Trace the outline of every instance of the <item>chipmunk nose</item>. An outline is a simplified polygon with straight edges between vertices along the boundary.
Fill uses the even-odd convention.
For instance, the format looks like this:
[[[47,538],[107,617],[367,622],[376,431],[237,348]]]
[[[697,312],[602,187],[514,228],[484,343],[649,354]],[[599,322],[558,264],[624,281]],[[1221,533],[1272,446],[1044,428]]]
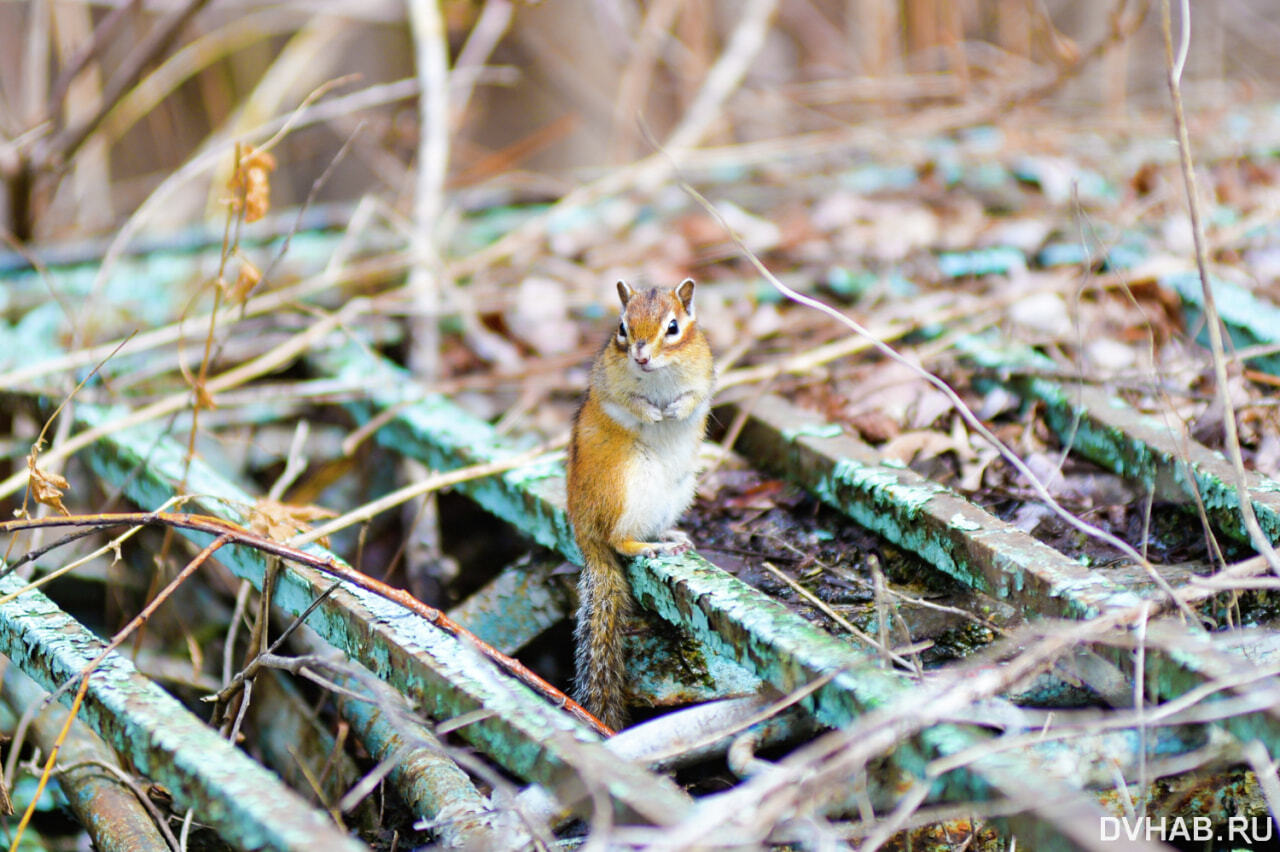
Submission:
[[[636,362],[641,365],[645,365],[649,362],[650,358],[646,351],[646,344],[643,340],[635,343],[633,353],[633,357]]]

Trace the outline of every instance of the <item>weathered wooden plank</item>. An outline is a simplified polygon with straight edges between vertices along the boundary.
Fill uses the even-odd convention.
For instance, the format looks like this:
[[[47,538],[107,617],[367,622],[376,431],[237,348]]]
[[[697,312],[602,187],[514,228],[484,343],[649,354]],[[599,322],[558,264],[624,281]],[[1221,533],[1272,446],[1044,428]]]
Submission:
[[[874,449],[816,415],[775,396],[765,396],[753,404],[736,446],[754,461],[788,478],[868,529],[913,552],[967,586],[1009,601],[1027,614],[1091,617],[1113,609],[1126,609],[1140,603],[1141,596],[993,516],[955,492],[879,455]]]
[[[554,709],[522,683],[500,672],[460,641],[390,600],[345,584],[328,596],[306,621],[317,633],[417,702],[421,713],[443,720],[484,708],[493,714],[464,727],[459,733],[512,773],[553,789],[567,808],[589,807],[573,762],[600,749],[597,736],[567,714]],[[123,487],[128,498],[140,506],[154,508],[174,496],[180,482],[193,497],[186,507],[244,525],[253,498],[196,459],[186,464],[185,448],[154,425],[117,432],[99,442],[88,455],[92,469],[111,485]],[[669,781],[621,761],[599,761],[612,769],[600,779],[623,813],[660,824],[678,818],[690,800]],[[291,615],[300,613],[334,582],[331,578],[305,566],[285,565],[278,575],[272,602]],[[238,576],[260,587],[267,567],[262,553],[244,547],[224,547],[217,558]],[[113,415],[105,409],[83,404],[75,408],[78,421],[91,427],[107,422]],[[193,532],[189,537],[202,545],[209,537]],[[307,550],[337,559],[315,544]]]
[[[81,719],[76,719],[68,730],[58,752],[58,765],[69,768],[54,773],[70,807],[100,852],[172,852],[151,816],[124,782],[96,764],[100,762],[119,770],[120,765],[115,753]],[[4,697],[17,714],[47,702],[49,694],[14,665],[6,665],[3,677]],[[50,753],[63,730],[69,710],[55,704],[47,704],[34,715],[28,733],[44,754]]]
[[[1006,387],[1024,397],[1044,404],[1046,422],[1071,449],[1124,477],[1137,481],[1167,500],[1193,504],[1197,492],[1211,522],[1222,531],[1244,541],[1249,540],[1240,518],[1235,474],[1225,456],[1181,435],[1160,418],[1139,413],[1120,397],[1098,387],[1050,377],[1059,371],[1049,359],[1024,346],[993,343],[970,337],[957,341],[957,347],[975,364],[992,371]],[[1246,472],[1250,499],[1262,530],[1273,543],[1280,542],[1280,485],[1254,472]]]
[[[1142,595],[998,520],[950,490],[896,465],[884,463],[873,449],[824,423],[821,418],[776,398],[764,398],[747,418],[739,443],[750,457],[774,469],[872,530],[913,551],[965,584],[1012,600],[1027,616],[1060,615],[1084,619],[1132,608],[1145,596],[1159,602],[1165,595],[1147,586]],[[1263,654],[1266,635],[1214,637],[1176,623],[1153,623],[1149,629],[1180,632],[1206,650],[1200,656],[1150,649],[1148,673],[1158,672],[1153,694],[1170,700],[1193,688],[1217,681],[1269,676],[1270,669],[1255,669],[1248,660]],[[1091,431],[1080,424],[1091,419],[1104,424],[1114,443],[1127,442],[1133,455],[1147,462],[1139,471],[1172,480],[1171,469],[1179,463],[1171,437],[1151,424],[1137,429],[1132,421],[1143,419],[1131,412],[1116,414],[1122,403],[1087,392],[1073,410],[1079,431]],[[1265,741],[1270,749],[1280,749],[1280,713],[1261,713],[1222,722],[1225,728]],[[1221,457],[1190,441],[1176,447],[1209,472],[1204,474],[1221,495],[1227,486]],[[1255,474],[1255,506],[1267,504],[1276,492],[1275,483]],[[1121,668],[1130,669],[1133,662],[1127,652],[1113,648],[1103,653]],[[1216,503],[1217,515],[1227,514],[1234,505]],[[1229,643],[1235,653],[1209,650]],[[1125,572],[1132,580],[1141,574]]]
[[[903,675],[881,668],[879,659],[859,651],[809,623],[778,602],[729,575],[692,552],[678,557],[632,560],[627,570],[637,601],[690,632],[711,650],[743,665],[760,678],[785,693],[820,682],[800,703],[822,722],[835,728],[848,725],[869,709],[885,706],[910,694],[915,685]],[[316,354],[312,359],[324,372],[364,387],[366,400],[349,406],[361,420],[395,409],[375,435],[382,444],[437,469],[446,470],[510,456],[520,449],[442,397],[423,393],[406,372],[355,346],[340,351]],[[523,469],[462,484],[459,489],[539,542],[579,559],[564,508],[563,470],[558,464]],[[1042,779],[1043,797],[1037,798],[1038,815],[1016,817],[1018,835],[1038,849],[1080,840],[1103,813],[1084,795],[1050,779]],[[1004,793],[1023,801],[1028,768],[1012,755],[993,754],[938,780],[939,787],[952,795],[981,798]],[[920,747],[910,740],[899,744],[894,757],[907,770],[922,775],[929,756],[955,753],[985,739],[975,728],[938,724],[920,734]]]
[[[194,809],[199,820],[214,827],[230,844],[243,848],[266,848],[290,852],[302,849],[360,850],[367,847],[347,835],[264,768],[222,738],[178,702],[139,673],[123,655],[114,652],[107,655],[91,677],[81,713],[104,740],[133,763],[141,773],[168,787],[181,807]],[[74,679],[106,646],[39,591],[31,590],[0,605],[0,650],[48,691]],[[11,594],[22,588],[25,582],[13,574],[0,579],[0,594]],[[67,693],[62,700],[69,705],[73,694]]]
[[[323,670],[331,681],[366,700],[342,699],[338,709],[375,761],[391,763],[388,780],[418,820],[434,824],[433,837],[446,848],[499,850],[522,848],[529,835],[513,814],[495,808],[447,752],[433,732],[421,721],[405,697],[359,664],[344,658],[339,665]],[[300,641],[321,657],[343,656],[313,633],[301,631]]]
[[[571,615],[572,609],[567,594],[557,594],[551,583],[551,575],[562,563],[557,559],[537,559],[510,566],[449,611],[450,618],[466,627],[485,641],[506,653],[513,654],[546,630]]]
[[[684,636],[671,636],[669,630],[658,633],[628,633],[624,638],[629,661],[629,689],[638,702],[651,706],[671,706],[720,698],[754,695],[762,684],[746,670]],[[557,558],[529,564],[522,562],[505,569],[451,611],[450,618],[507,653],[514,653],[542,632],[573,617],[574,609],[568,593],[557,589],[551,576],[563,563]]]

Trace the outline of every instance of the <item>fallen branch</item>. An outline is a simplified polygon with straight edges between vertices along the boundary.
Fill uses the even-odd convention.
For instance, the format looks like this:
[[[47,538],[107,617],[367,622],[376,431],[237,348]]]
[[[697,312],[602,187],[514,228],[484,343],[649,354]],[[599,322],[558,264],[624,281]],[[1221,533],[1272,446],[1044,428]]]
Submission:
[[[17,519],[0,523],[0,533],[9,533],[27,529],[62,527],[66,526],[104,528],[123,525],[148,526],[195,531],[227,539],[227,543],[246,546],[314,569],[347,582],[402,606],[453,636],[471,643],[486,657],[513,676],[603,736],[611,736],[613,732],[573,700],[518,661],[497,650],[435,608],[424,604],[405,591],[388,586],[330,557],[320,557],[254,533],[233,523],[209,516],[160,512],[136,512],[90,515],[80,515]]]

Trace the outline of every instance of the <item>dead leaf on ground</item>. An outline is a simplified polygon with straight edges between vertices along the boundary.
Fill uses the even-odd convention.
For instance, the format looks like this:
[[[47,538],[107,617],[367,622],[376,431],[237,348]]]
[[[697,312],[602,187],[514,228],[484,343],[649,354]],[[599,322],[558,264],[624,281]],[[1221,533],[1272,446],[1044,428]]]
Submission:
[[[786,483],[778,480],[764,480],[737,495],[724,499],[721,504],[726,508],[738,509],[769,510],[777,507],[779,495],[786,491]]]
[[[952,435],[932,430],[919,430],[900,434],[883,445],[880,450],[885,457],[892,458],[906,464],[916,461],[923,461],[950,452],[966,455],[971,449],[966,445],[958,446]]]
[[[314,505],[296,505],[281,502],[267,498],[261,498],[250,510],[250,530],[278,542],[286,542],[297,534],[309,531],[311,522],[336,517],[337,512]],[[329,542],[323,537],[319,542],[328,548]]]
[[[903,429],[899,421],[878,410],[868,410],[853,416],[849,418],[849,423],[860,435],[863,439],[873,444],[880,444],[890,440],[899,435]]]

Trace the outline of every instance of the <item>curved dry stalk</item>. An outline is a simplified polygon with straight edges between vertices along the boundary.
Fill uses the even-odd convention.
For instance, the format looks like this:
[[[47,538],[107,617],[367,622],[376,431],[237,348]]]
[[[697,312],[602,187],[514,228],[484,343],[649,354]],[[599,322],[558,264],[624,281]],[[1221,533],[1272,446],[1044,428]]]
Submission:
[[[1111,546],[1143,567],[1169,598],[1193,624],[1199,620],[1144,556],[1122,539],[1073,515],[1052,496],[1045,485],[1019,456],[993,433],[945,381],[903,355],[875,335],[860,323],[819,300],[797,292],[779,280],[732,228],[717,208],[682,178],[681,185],[722,227],[757,271],[776,289],[790,300],[828,315],[870,343],[883,356],[905,367],[946,396],[967,426],[990,444],[1013,467],[1047,507],[1074,529]]]
[[[298,25],[298,13],[282,7],[268,7],[237,16],[207,33],[202,34],[169,55],[113,106],[104,119],[100,131],[101,135],[113,142],[123,136],[129,129],[187,81],[215,62],[257,43],[295,30]]]
[[[660,46],[682,5],[681,0],[655,0],[646,11],[638,34],[620,78],[614,117],[613,142],[614,160],[619,161],[632,155],[633,148],[634,128],[629,125],[641,116]]]
[[[306,279],[296,284],[254,297],[242,304],[229,306],[217,312],[216,322],[219,327],[228,328],[247,319],[275,313],[310,297],[355,281],[394,276],[402,272],[410,259],[405,254],[395,253],[362,261],[349,267],[340,275],[324,273]],[[143,332],[133,332],[119,339],[68,353],[14,369],[0,375],[0,389],[20,390],[34,380],[51,374],[79,369],[106,359],[127,343],[131,354],[137,354],[181,341],[188,333],[187,329],[206,326],[213,320],[208,313]]]
[[[628,190],[651,191],[676,170],[671,157],[661,150],[629,165],[610,171],[595,181],[571,191],[540,215],[525,222],[488,246],[448,264],[448,275],[454,279],[472,274],[502,261],[545,236],[549,225],[570,210],[589,205],[605,197]],[[665,146],[677,160],[701,141],[719,115],[720,108],[739,83],[761,47],[778,0],[752,0],[745,10],[727,45],[696,94],[682,121],[667,139]]]
[[[562,455],[549,453],[552,445],[543,445],[517,455],[491,462],[473,465],[444,473],[433,473],[425,478],[386,494],[306,532],[289,539],[290,544],[299,547],[317,541],[345,528],[367,521],[382,512],[403,504],[417,497],[475,479],[506,472],[517,468],[556,461]],[[564,445],[566,438],[552,443],[556,445]]]
[[[371,306],[369,300],[361,298],[348,302],[340,311],[322,319],[303,332],[256,358],[220,374],[206,383],[204,392],[209,395],[237,386],[283,366],[308,349],[320,339],[338,327],[348,323]],[[178,412],[192,404],[191,393],[183,391],[164,398],[105,424],[81,432],[43,455],[45,462],[65,459],[104,436]],[[27,483],[30,475],[29,469],[22,469],[0,483],[0,498],[10,495]]]
[[[1171,28],[1171,13],[1169,0],[1161,0],[1162,31],[1164,39],[1168,84],[1173,105],[1173,117],[1178,140],[1179,160],[1187,200],[1197,268],[1202,288],[1206,329],[1209,335],[1215,381],[1215,396],[1223,412],[1224,442],[1233,471],[1241,518],[1255,549],[1267,559],[1273,573],[1280,575],[1280,557],[1260,527],[1253,509],[1241,452],[1234,408],[1230,399],[1222,328],[1207,268],[1207,253],[1189,139],[1181,97],[1180,76],[1190,36],[1190,8],[1187,0],[1182,0],[1180,11],[1182,18],[1184,40],[1175,59]]]
[[[268,554],[300,564],[337,578],[398,604],[450,634],[472,643],[485,657],[603,736],[611,736],[613,732],[573,700],[515,659],[503,654],[437,609],[424,604],[405,591],[391,587],[329,556],[321,557],[255,533],[233,523],[211,516],[162,512],[136,512],[90,515],[55,516],[35,519],[18,519],[0,522],[0,534],[29,529],[71,526],[99,528],[126,525],[158,526],[167,529],[190,530],[228,539],[230,543],[247,546]]]
[[[343,41],[352,37],[357,31],[347,20],[320,13],[308,19],[305,25],[291,36],[217,135],[223,138],[240,139],[247,137],[280,109],[280,105],[303,91],[308,92],[298,106],[289,110],[289,119],[270,140],[256,147],[267,152],[292,129],[290,125],[298,120],[317,99],[341,83],[355,79],[358,75],[334,77],[329,69],[344,57]],[[211,213],[221,207],[225,187],[238,163],[225,159],[216,163],[206,206]]]
[[[708,73],[704,82],[687,109],[684,118],[667,139],[665,148],[677,153],[698,143],[719,117],[724,102],[736,90],[762,46],[779,0],[750,0],[739,12],[740,18],[721,55]]]
[[[70,679],[57,689],[51,692],[46,702],[56,701],[78,679],[79,685],[65,722],[51,749],[30,805],[15,830],[11,849],[17,849],[21,836],[35,809],[41,794],[53,770],[58,753],[69,732],[87,692],[90,675],[105,658],[148,619],[163,602],[215,552],[234,538],[229,533],[223,532],[193,558],[156,597],[113,637],[103,650],[85,666],[77,678]]]
[[[484,5],[457,57],[450,77],[451,95],[450,108],[451,118],[450,129],[456,131],[462,124],[475,86],[486,63],[508,29],[514,12],[513,0],[485,0]]]
[[[34,813],[45,788],[51,776],[59,752],[69,733],[88,689],[88,678],[82,676],[80,686],[68,711],[66,719],[51,749],[38,781],[36,789],[28,806],[14,831],[10,849],[15,850],[19,849],[22,836]]]
[[[0,606],[31,590],[37,589],[109,552],[114,552],[118,560],[121,545],[141,530],[142,526],[134,526],[95,550],[56,569],[48,572],[15,591],[0,597]],[[6,559],[4,568],[0,570],[0,577],[4,576],[24,563],[38,558],[44,554],[95,532],[94,528],[79,531],[40,548],[36,551],[30,551],[18,560],[10,561]],[[164,511],[173,506],[188,501],[189,497],[180,495],[172,497],[159,507],[158,511]]]
[[[156,57],[163,53],[176,38],[185,24],[207,4],[209,0],[187,0],[154,26],[140,44],[130,51],[125,62],[111,77],[105,87],[97,110],[74,125],[61,130],[40,145],[32,160],[38,169],[55,168],[69,160],[97,128],[107,113],[140,78]]]
[[[90,299],[100,292],[116,263],[132,240],[156,217],[169,211],[175,194],[195,178],[215,168],[225,157],[227,147],[234,143],[227,134],[208,139],[204,148],[161,182],[117,231],[103,257],[90,288]],[[279,116],[243,134],[246,139],[256,139],[277,133],[287,127],[295,130],[373,107],[412,97],[417,89],[415,80],[401,80],[375,85],[313,105],[308,101],[286,115]]]
[[[53,85],[49,99],[48,114],[52,116],[60,111],[73,81],[95,56],[99,55],[107,43],[113,39],[127,16],[136,13],[141,4],[141,0],[125,0],[127,1],[113,8],[93,31],[91,40],[61,70]]]

